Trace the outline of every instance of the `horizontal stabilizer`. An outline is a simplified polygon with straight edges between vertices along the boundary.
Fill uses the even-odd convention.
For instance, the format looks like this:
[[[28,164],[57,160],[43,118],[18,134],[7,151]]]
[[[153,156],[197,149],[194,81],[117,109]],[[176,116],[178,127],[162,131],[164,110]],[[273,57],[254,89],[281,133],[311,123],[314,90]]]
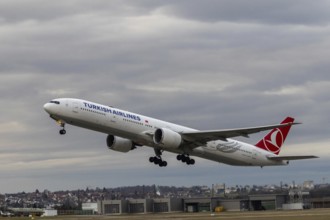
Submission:
[[[275,160],[275,161],[290,160],[295,160],[310,159],[319,158],[319,157],[311,155],[306,155],[304,156],[268,156],[268,159]]]

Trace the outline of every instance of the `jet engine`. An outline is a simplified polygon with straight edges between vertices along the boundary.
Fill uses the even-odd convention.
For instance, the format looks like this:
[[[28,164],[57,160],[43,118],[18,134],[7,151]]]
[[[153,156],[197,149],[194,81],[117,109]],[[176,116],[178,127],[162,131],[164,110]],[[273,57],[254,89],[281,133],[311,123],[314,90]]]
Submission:
[[[155,131],[153,139],[154,143],[162,146],[168,148],[177,148],[181,145],[182,141],[182,138],[180,134],[176,132],[166,128],[159,128]]]
[[[111,135],[108,135],[106,140],[108,148],[112,150],[121,152],[126,153],[131,150],[135,149],[136,148],[134,144],[131,140]]]

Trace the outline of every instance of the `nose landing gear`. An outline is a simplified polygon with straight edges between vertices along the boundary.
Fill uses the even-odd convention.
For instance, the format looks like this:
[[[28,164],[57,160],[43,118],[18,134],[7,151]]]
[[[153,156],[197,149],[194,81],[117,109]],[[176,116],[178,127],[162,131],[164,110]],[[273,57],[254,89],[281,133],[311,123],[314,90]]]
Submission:
[[[59,132],[60,135],[65,135],[66,133],[65,127],[65,123],[61,121],[58,121],[59,125],[60,123],[61,128],[62,128]]]

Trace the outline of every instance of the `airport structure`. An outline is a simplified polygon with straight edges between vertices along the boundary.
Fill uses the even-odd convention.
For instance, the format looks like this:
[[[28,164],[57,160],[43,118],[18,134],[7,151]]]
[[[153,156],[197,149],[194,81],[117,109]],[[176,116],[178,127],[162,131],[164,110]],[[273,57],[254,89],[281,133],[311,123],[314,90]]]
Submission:
[[[166,212],[179,212],[183,211],[183,199],[169,198],[158,198],[156,199],[139,199],[117,200],[106,200],[98,202],[98,209],[101,214],[113,214],[134,213],[149,213],[153,212],[157,213]]]
[[[330,184],[322,184],[314,185],[312,181],[305,181],[302,187],[295,184],[290,185],[281,183],[280,186],[273,185],[257,186],[238,186],[226,187],[226,184],[215,184],[210,188],[206,186],[179,187],[157,186],[142,186],[122,187],[109,189],[103,188],[80,190],[51,192],[47,190],[28,193],[22,192],[21,193],[0,195],[0,216],[43,216],[66,215],[106,215],[156,213],[191,212],[245,211],[266,210],[283,210],[325,208],[330,208]]]
[[[249,195],[243,198],[237,199],[232,199],[220,197],[186,198],[176,198],[132,199],[110,200],[100,200],[96,203],[82,203],[82,210],[64,210],[29,208],[9,208],[11,215],[20,216],[45,216],[68,215],[93,215],[97,214],[102,215],[139,214],[156,213],[190,212],[209,212],[232,211],[284,210],[299,210],[313,208],[330,208],[330,197],[322,198],[323,199],[310,198],[309,193],[299,191],[295,191],[288,194],[269,194]]]
[[[312,203],[309,198],[309,193],[304,193],[298,192],[291,195],[285,194],[273,194],[253,195],[249,195],[244,198],[238,199],[228,199],[216,197],[206,198],[173,198],[151,199],[139,199],[117,200],[103,200],[98,202],[98,210],[100,214],[108,215],[111,214],[136,213],[151,213],[174,212],[213,212],[217,210],[236,211],[274,210],[291,209],[300,209],[311,208]]]

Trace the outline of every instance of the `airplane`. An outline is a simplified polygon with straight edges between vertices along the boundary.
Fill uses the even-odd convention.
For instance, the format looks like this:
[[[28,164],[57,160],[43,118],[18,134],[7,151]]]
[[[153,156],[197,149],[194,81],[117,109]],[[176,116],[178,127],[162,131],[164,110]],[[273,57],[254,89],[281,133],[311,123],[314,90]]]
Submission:
[[[298,156],[280,156],[279,153],[292,125],[301,124],[295,122],[293,117],[287,117],[279,124],[265,126],[231,129],[202,131],[168,122],[104,105],[85,100],[72,98],[57,98],[43,105],[44,110],[59,124],[61,128],[59,132],[62,135],[66,134],[65,125],[68,124],[100,132],[107,134],[106,143],[109,149],[120,152],[126,153],[139,147],[144,146],[148,146],[154,148],[155,156],[149,157],[149,161],[160,167],[167,167],[167,162],[162,157],[164,151],[177,154],[177,160],[190,165],[195,164],[195,160],[191,156],[198,157],[217,162],[237,166],[269,166],[288,165],[290,160],[310,159],[319,157],[310,155]],[[254,145],[232,139],[239,136],[247,137],[251,134],[267,130],[271,130],[267,135]]]

